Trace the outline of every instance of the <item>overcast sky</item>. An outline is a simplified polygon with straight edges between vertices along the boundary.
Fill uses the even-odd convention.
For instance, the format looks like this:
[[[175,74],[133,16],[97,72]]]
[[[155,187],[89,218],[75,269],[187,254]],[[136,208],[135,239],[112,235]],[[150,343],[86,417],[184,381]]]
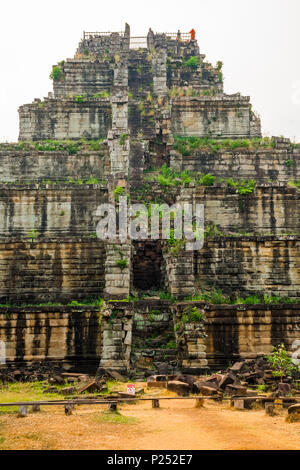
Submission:
[[[202,53],[206,54],[206,60],[213,63],[219,60],[224,61],[225,93],[240,92],[245,95],[250,95],[253,107],[261,116],[264,135],[284,135],[300,142],[300,52],[300,0],[148,0],[117,0],[113,1],[103,0],[11,0],[1,4],[0,48],[1,52],[0,97],[0,141],[16,141],[18,137],[18,118],[17,109],[20,105],[45,96],[53,89],[49,76],[52,65],[63,59],[73,56],[83,31],[119,31],[124,29],[125,22],[130,23],[132,36],[146,35],[150,26],[156,32],[189,31],[193,26]]]

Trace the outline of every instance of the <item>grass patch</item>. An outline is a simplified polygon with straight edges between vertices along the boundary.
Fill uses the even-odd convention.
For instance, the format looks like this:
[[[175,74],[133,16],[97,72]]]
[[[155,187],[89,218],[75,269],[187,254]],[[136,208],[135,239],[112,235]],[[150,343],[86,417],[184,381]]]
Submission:
[[[62,395],[58,393],[44,394],[43,391],[50,386],[47,381],[43,382],[35,381],[37,382],[25,383],[14,383],[0,386],[0,395],[2,403],[8,403],[24,401],[40,401],[49,399],[62,398]],[[14,414],[18,412],[18,407],[0,407],[0,415],[7,414]],[[57,385],[58,389],[65,387],[67,385]]]
[[[124,424],[131,424],[138,423],[138,419],[133,417],[128,417],[123,415],[118,411],[113,412],[107,411],[105,411],[100,414],[93,416],[93,420],[100,423]]]

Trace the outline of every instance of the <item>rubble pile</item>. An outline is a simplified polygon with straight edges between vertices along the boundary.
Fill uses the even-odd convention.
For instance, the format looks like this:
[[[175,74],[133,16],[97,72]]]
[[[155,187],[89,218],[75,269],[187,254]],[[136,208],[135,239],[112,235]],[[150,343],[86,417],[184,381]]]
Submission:
[[[300,390],[292,387],[296,380],[299,384],[300,373],[295,372],[293,376],[284,376],[281,383],[280,379],[273,376],[273,371],[269,362],[264,356],[253,359],[246,359],[235,363],[224,371],[219,372],[209,376],[197,376],[184,374],[170,375],[153,375],[147,378],[148,387],[165,387],[181,396],[185,396],[191,393],[195,393],[207,396],[223,397],[223,395],[230,396],[250,396],[257,393],[250,389],[261,385],[261,391],[271,391],[276,396],[286,397],[293,393],[298,394]]]

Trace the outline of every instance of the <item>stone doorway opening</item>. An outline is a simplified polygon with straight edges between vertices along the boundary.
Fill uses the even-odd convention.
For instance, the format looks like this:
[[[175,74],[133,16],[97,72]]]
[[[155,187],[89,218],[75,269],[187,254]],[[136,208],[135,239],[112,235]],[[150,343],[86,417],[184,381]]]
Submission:
[[[142,291],[158,291],[164,289],[164,266],[162,250],[160,241],[134,241],[133,269],[133,288]]]

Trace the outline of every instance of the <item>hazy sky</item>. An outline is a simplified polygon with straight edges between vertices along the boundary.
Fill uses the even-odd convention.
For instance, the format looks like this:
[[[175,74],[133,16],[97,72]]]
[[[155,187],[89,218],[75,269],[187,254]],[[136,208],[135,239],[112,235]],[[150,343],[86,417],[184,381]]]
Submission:
[[[284,135],[300,142],[300,52],[300,0],[158,0],[118,0],[112,1],[80,0],[11,0],[1,4],[0,49],[1,53],[0,96],[0,141],[16,141],[18,137],[18,106],[46,96],[53,89],[49,76],[53,64],[74,54],[83,31],[119,31],[124,29],[124,23],[129,22],[132,36],[146,35],[150,26],[156,32],[189,31],[193,26],[202,53],[206,54],[206,60],[213,63],[220,59],[224,62],[225,92],[230,93],[240,92],[245,95],[250,95],[254,110],[258,111],[262,118],[263,134],[268,135]]]

